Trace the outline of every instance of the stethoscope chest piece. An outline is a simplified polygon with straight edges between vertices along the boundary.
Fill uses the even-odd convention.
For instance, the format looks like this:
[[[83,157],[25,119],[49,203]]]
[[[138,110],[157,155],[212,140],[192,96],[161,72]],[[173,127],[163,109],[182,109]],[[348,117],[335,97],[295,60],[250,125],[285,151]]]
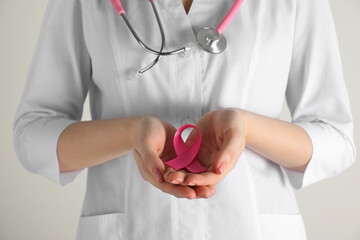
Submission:
[[[198,31],[196,36],[198,45],[204,50],[209,53],[216,54],[223,52],[226,48],[227,46],[227,42],[224,36],[219,34],[217,30],[212,28],[206,27],[204,27]]]

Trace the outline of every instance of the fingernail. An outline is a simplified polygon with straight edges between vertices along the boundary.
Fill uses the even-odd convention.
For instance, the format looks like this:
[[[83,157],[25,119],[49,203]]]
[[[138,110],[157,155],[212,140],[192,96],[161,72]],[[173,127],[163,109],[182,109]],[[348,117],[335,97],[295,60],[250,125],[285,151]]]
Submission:
[[[203,194],[199,197],[204,198],[208,198],[208,195],[207,194]]]
[[[220,164],[219,169],[221,175],[224,171],[226,167],[226,161],[224,161]]]
[[[179,184],[179,181],[175,180],[168,180],[173,184]]]
[[[189,186],[194,186],[196,185],[192,182],[187,182],[185,183]]]
[[[153,174],[157,182],[160,183],[162,179],[162,175],[159,169],[158,168],[154,168],[153,170]]]

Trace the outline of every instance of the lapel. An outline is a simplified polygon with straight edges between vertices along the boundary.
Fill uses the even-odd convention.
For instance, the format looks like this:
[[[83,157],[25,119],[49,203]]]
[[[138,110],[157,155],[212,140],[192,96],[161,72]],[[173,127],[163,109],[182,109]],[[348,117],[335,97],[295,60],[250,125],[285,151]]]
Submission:
[[[187,16],[181,0],[155,0],[156,5],[157,4],[163,23],[166,35],[166,49],[171,49],[179,47],[184,45],[185,43],[194,42],[196,41],[195,35],[198,29],[207,26],[207,24],[212,17],[213,11],[214,0],[194,0]],[[215,26],[209,26],[212,27],[217,27]]]

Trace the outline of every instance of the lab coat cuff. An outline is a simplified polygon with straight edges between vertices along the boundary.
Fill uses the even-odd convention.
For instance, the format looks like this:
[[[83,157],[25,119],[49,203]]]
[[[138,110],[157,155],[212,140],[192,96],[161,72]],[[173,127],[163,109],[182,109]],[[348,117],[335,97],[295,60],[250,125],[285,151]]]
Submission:
[[[31,128],[28,137],[27,142],[29,153],[28,159],[32,159],[32,165],[29,170],[41,175],[61,186],[64,186],[72,182],[81,171],[82,170],[67,172],[60,172],[58,161],[57,150],[57,146],[59,138],[61,134],[68,126],[77,121],[66,118],[45,118],[37,120]]]
[[[284,170],[292,186],[296,189],[301,189],[314,183],[336,175],[339,170],[344,169],[344,164],[341,160],[344,156],[344,152],[347,152],[343,148],[342,142],[337,141],[340,140],[333,136],[334,132],[330,130],[330,126],[324,123],[304,122],[292,122],[295,124],[303,128],[309,136],[312,142],[313,152],[310,160],[304,173],[283,167]]]

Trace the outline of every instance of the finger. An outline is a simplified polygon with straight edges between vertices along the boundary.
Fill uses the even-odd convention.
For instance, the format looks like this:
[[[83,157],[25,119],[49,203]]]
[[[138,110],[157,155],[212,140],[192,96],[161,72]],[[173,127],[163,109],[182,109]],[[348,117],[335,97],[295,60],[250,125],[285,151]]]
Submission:
[[[240,155],[245,145],[245,141],[243,136],[241,132],[240,131],[231,129],[225,133],[224,140],[220,150],[218,154],[217,159],[214,165],[215,173],[220,174],[226,173],[231,169],[232,169],[234,163],[236,162]]]
[[[211,185],[215,185],[221,181],[225,175],[220,175],[216,173],[212,172],[208,171],[210,172],[206,172],[197,174],[191,174],[185,178],[185,184],[189,185],[190,186],[194,186]]]
[[[195,191],[198,199],[199,198],[209,198],[213,196],[216,192],[216,188],[215,185],[207,185],[205,186],[197,186],[193,188]]]
[[[167,167],[166,169],[165,167],[165,171],[163,177],[164,175],[164,180],[169,182],[172,183],[170,179],[169,178],[170,173],[176,171],[176,170],[171,167]]]
[[[179,181],[178,180],[174,178],[172,174],[176,172],[177,171],[173,168],[171,167],[167,167],[169,168],[166,168],[164,175],[164,180],[173,184],[178,184],[181,182]]]
[[[172,195],[178,198],[182,198],[195,199],[196,197],[196,191],[188,186],[181,185],[175,184],[170,183],[165,181],[161,182],[157,182],[152,179],[150,182],[156,187],[158,188],[165,193],[171,194]]]
[[[134,150],[133,153],[134,158],[138,169],[141,176],[145,181],[149,181],[153,178],[151,174],[148,174],[148,172],[144,165],[144,162],[141,156],[138,151]]]
[[[186,176],[190,174],[190,173],[184,170],[180,170],[176,171],[176,170],[170,167],[165,170],[164,177],[165,181],[175,184],[181,184],[185,185],[184,181],[185,181]]]
[[[174,168],[170,167],[165,170],[164,177],[165,181],[169,182],[173,184],[180,184],[184,181],[184,177],[181,176],[184,174],[185,174],[183,170],[176,171]]]
[[[164,181],[160,182],[156,181],[150,171],[145,167],[144,162],[141,158],[140,154],[138,152],[134,151],[134,155],[137,161],[136,161],[139,171],[141,175],[144,180],[149,182],[155,187],[156,187],[162,191],[162,192],[170,194],[178,198],[183,198],[194,199],[196,198],[196,194],[195,190],[187,186],[177,185],[172,184]]]
[[[182,198],[195,199],[196,197],[196,191],[188,186],[183,185],[173,184],[172,184],[168,182],[164,181],[160,183],[154,182],[153,185],[158,188],[162,191],[166,193],[170,194],[178,198]]]
[[[163,162],[159,157],[156,151],[157,150],[147,149],[140,153],[144,161],[144,164],[147,169],[152,175],[155,180],[160,183],[164,180],[163,177],[163,175],[165,171],[165,167]]]

